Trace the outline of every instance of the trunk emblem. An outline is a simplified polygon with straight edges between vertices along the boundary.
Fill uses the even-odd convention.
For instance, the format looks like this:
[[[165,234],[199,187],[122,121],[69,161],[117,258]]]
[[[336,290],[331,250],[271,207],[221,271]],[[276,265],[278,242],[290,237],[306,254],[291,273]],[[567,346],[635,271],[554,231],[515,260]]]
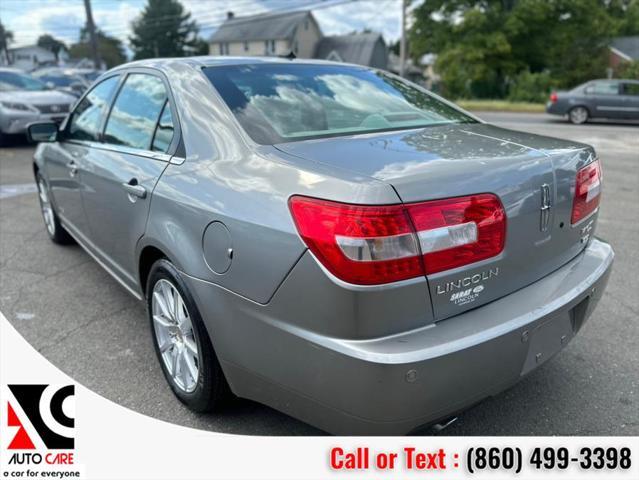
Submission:
[[[543,233],[548,230],[548,228],[550,217],[551,202],[550,201],[550,186],[547,184],[543,184],[541,187],[541,206],[540,229]]]

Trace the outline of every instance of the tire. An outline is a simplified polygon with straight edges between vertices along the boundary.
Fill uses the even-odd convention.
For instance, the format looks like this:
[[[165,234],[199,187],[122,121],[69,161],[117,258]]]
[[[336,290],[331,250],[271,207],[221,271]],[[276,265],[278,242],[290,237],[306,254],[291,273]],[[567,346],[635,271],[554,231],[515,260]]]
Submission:
[[[46,230],[49,237],[54,243],[61,245],[67,245],[75,243],[74,239],[71,236],[61,224],[58,216],[53,205],[50,200],[48,186],[42,175],[38,173],[36,176],[36,182],[38,190],[38,195],[41,211],[45,225]]]
[[[577,106],[572,108],[568,113],[568,117],[571,123],[579,125],[584,123],[588,120],[589,116],[589,112],[585,107],[581,106]]]
[[[207,412],[217,410],[231,397],[229,388],[201,317],[192,296],[176,268],[167,259],[160,259],[153,264],[148,277],[146,293],[147,308],[155,351],[166,379],[177,398],[194,412]],[[176,322],[175,300],[178,306],[180,322]]]

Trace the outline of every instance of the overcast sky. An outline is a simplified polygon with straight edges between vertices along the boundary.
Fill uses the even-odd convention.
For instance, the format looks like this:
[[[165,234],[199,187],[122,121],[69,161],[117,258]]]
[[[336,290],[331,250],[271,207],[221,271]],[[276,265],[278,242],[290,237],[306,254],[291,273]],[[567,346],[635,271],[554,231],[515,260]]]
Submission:
[[[324,34],[329,35],[347,33],[368,28],[382,33],[387,41],[395,41],[400,35],[400,0],[181,0],[182,4],[188,9],[201,27],[201,35],[207,39],[224,19],[228,10],[233,11],[238,16],[267,12],[316,7],[313,11]],[[77,41],[79,30],[85,23],[85,14],[83,0],[0,0],[0,19],[6,28],[14,32],[14,46],[33,44],[41,34],[48,33],[68,43]],[[147,0],[92,0],[94,21],[100,29],[128,43],[131,21],[137,17]]]

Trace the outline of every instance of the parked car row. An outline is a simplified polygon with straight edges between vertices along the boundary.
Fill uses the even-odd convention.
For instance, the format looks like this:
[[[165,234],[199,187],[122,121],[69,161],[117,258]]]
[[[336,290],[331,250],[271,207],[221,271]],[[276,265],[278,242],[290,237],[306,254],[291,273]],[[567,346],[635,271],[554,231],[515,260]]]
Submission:
[[[24,134],[28,124],[37,121],[53,121],[57,123],[61,123],[77,99],[83,94],[100,72],[88,69],[64,69],[55,67],[42,69],[29,74],[17,69],[5,68],[0,68],[0,145],[8,134]]]

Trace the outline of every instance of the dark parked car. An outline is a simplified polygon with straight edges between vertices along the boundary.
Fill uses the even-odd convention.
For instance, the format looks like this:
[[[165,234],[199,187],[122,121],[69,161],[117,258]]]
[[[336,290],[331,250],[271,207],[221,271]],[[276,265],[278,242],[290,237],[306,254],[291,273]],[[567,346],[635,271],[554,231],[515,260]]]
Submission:
[[[32,72],[32,76],[45,83],[49,88],[62,91],[70,94],[76,97],[76,98],[81,96],[91,83],[86,80],[82,77],[70,71],[57,68],[48,68]]]
[[[546,107],[547,113],[563,116],[567,115],[570,121],[575,124],[582,124],[590,118],[600,118],[634,120],[639,120],[639,80],[618,80],[594,80],[581,85],[567,92],[552,92]]]
[[[601,195],[601,166],[594,149],[587,145],[507,130],[486,123],[420,87],[391,74],[359,66],[328,62],[263,58],[202,57],[148,60],[121,66],[103,75],[79,102],[60,130],[53,122],[30,125],[30,136],[42,142],[36,150],[34,168],[45,226],[54,243],[76,241],[134,296],[147,304],[152,340],[166,379],[179,399],[196,412],[218,407],[227,391],[264,403],[334,433],[406,433],[422,425],[438,421],[512,385],[559,352],[580,331],[604,291],[614,256],[610,245],[594,237]]]

